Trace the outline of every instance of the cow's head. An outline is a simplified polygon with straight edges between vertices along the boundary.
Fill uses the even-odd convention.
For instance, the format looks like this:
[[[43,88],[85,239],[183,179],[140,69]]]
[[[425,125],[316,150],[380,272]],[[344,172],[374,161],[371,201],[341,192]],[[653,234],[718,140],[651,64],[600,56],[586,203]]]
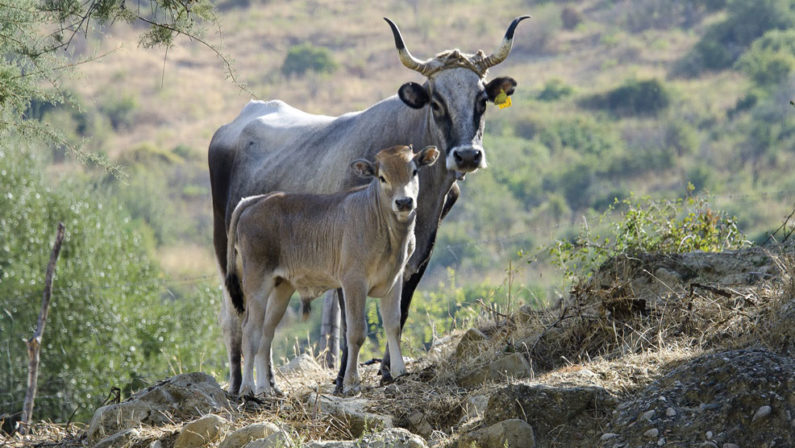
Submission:
[[[395,146],[376,153],[375,164],[365,159],[358,159],[352,162],[351,166],[355,173],[361,177],[374,179],[379,197],[379,202],[390,209],[395,215],[399,221],[404,222],[414,217],[419,189],[419,171],[422,167],[433,165],[437,160],[439,152],[435,146],[429,146],[415,154],[410,146]]]
[[[530,16],[522,16],[514,19],[508,28],[500,46],[493,54],[486,56],[483,50],[471,55],[455,50],[445,51],[426,61],[417,59],[408,51],[398,28],[391,20],[385,18],[392,30],[401,62],[407,67],[424,75],[429,79],[424,85],[410,82],[401,86],[397,94],[405,104],[416,109],[428,108],[430,126],[435,139],[446,153],[446,166],[448,170],[464,173],[486,167],[486,155],[482,143],[486,105],[487,101],[495,102],[503,91],[505,96],[512,95],[517,84],[512,77],[499,77],[487,82],[486,77],[488,68],[500,63],[509,55],[516,25]]]

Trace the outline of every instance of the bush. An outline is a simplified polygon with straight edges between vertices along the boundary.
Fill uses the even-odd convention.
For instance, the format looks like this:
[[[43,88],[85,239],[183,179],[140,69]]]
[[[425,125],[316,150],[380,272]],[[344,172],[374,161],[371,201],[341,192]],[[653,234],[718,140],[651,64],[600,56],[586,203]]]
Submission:
[[[572,94],[574,90],[571,86],[564,84],[560,79],[551,79],[545,83],[544,87],[536,98],[542,101],[555,101],[570,95]]]
[[[698,250],[714,252],[742,247],[747,241],[737,228],[736,219],[712,209],[707,201],[702,198],[689,197],[685,199],[667,200],[638,199],[631,197],[621,201],[617,200],[611,208],[602,215],[599,221],[601,231],[592,232],[590,228],[583,229],[574,239],[556,241],[550,249],[553,262],[563,269],[569,279],[577,279],[588,276],[607,259],[620,254],[630,255],[641,252],[660,253],[684,253]],[[617,208],[624,209],[620,216],[615,216]]]
[[[130,95],[124,95],[108,94],[99,106],[99,110],[108,117],[113,129],[117,131],[128,128],[133,124],[135,110],[137,107],[137,102],[134,96]]]
[[[618,116],[654,116],[669,106],[670,100],[670,95],[661,82],[656,79],[642,81],[632,80],[626,81],[623,85],[604,94],[592,96],[584,100],[583,105],[607,110]]]
[[[566,6],[561,13],[561,19],[564,29],[568,30],[572,30],[576,28],[583,20],[582,14],[571,6]]]
[[[776,30],[770,31],[752,43],[751,48],[736,62],[735,67],[750,77],[758,86],[763,87],[775,86],[788,77],[795,67],[795,30],[791,29],[786,31]]]
[[[689,54],[684,57],[674,68],[674,74],[693,77],[704,71],[714,71],[721,70],[731,67],[752,42],[770,30],[783,30],[795,26],[795,5],[789,0],[735,0],[729,3],[728,15],[725,20],[710,27],[705,34]]]
[[[66,225],[66,236],[57,267],[52,301],[42,346],[38,394],[34,418],[66,421],[74,411],[76,420],[86,420],[106,396],[111,386],[130,389],[143,378],[150,382],[172,373],[174,369],[198,369],[205,359],[214,360],[219,367],[223,360],[215,321],[217,289],[204,285],[192,290],[172,288],[167,292],[160,272],[150,255],[152,244],[123,207],[105,195],[101,189],[73,178],[55,185],[41,174],[46,171],[42,157],[3,141],[0,146],[0,226],[4,235],[0,247],[0,295],[3,299],[3,312],[0,316],[0,354],[3,374],[0,378],[0,414],[21,410],[27,378],[27,354],[23,339],[30,337],[38,314],[45,267],[49,256],[56,223],[61,220]]]
[[[331,73],[336,70],[337,66],[330,53],[327,49],[314,46],[308,43],[304,43],[290,48],[283,64],[281,70],[285,75],[303,75],[308,71],[312,71],[320,73]]]

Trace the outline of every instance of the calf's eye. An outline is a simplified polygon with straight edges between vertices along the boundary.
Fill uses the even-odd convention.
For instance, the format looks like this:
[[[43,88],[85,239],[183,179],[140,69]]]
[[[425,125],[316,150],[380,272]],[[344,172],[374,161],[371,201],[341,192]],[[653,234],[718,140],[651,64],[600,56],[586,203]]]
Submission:
[[[379,179],[382,183],[386,183],[386,179],[382,176],[379,176]]]

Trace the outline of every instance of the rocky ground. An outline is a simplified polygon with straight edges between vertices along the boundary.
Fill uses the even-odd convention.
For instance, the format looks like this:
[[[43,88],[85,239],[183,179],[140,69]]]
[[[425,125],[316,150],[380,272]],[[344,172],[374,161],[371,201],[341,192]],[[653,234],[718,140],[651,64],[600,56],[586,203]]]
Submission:
[[[555,307],[541,311],[525,309],[438,341],[425,358],[409,363],[410,374],[387,386],[379,386],[375,366],[365,367],[365,389],[359,396],[342,398],[331,394],[333,375],[306,355],[281,368],[279,375],[287,397],[240,400],[227,396],[214,379],[202,373],[182,374],[140,391],[128,401],[99,408],[89,426],[38,424],[30,437],[0,435],[0,446],[193,447],[433,447],[713,447],[792,447],[795,443],[795,258],[792,246],[764,250],[759,248],[731,252],[625,256],[610,260]]]

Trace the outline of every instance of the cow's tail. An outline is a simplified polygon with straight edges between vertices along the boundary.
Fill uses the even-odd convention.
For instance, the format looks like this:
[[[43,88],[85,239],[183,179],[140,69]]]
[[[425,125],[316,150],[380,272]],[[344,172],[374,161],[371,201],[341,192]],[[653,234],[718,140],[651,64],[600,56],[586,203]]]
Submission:
[[[304,322],[308,320],[311,312],[311,304],[312,298],[307,298],[303,297],[301,298],[302,304],[302,321]]]
[[[263,196],[262,195],[243,198],[237,205],[232,214],[228,230],[227,265],[227,272],[225,280],[225,285],[230,296],[234,308],[240,313],[245,312],[245,300],[241,285],[240,275],[238,271],[236,243],[237,237],[237,226],[240,214],[252,203]]]

